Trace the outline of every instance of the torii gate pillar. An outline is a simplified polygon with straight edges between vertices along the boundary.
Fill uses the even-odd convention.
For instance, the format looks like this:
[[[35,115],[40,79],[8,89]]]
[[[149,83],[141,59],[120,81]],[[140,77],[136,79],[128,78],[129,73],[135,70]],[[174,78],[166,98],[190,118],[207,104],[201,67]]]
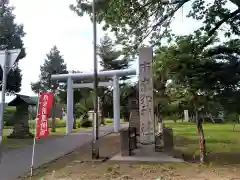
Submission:
[[[113,106],[114,112],[114,132],[119,132],[120,128],[120,96],[119,83],[119,79],[116,75],[114,76],[113,77],[113,104],[114,108]]]
[[[71,133],[73,128],[73,123],[74,119],[73,114],[73,81],[71,77],[69,76],[67,80],[67,111],[66,128],[66,133],[67,135]]]

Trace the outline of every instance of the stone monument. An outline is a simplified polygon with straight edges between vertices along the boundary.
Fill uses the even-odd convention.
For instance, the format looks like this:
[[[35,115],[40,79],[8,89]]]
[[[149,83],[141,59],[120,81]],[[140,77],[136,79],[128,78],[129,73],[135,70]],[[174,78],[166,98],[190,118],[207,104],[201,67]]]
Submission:
[[[139,104],[140,124],[140,142],[143,144],[150,144],[154,143],[155,139],[154,128],[154,114],[153,93],[153,83],[152,76],[153,70],[152,66],[153,52],[151,47],[145,47],[140,49],[139,56]]]

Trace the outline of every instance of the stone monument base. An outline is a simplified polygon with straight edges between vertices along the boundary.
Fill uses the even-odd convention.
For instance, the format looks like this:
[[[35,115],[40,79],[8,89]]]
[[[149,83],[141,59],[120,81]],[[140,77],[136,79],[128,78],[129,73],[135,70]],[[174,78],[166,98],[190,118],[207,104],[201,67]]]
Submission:
[[[155,151],[159,152],[166,151],[170,152],[173,151],[174,146],[173,141],[173,130],[170,128],[163,128],[163,132],[155,136]]]
[[[121,156],[121,153],[119,153],[114,156],[109,160],[114,161],[132,162],[137,162],[156,163],[183,163],[184,161],[184,160],[179,158],[175,158],[170,155],[170,153],[164,152],[155,152],[155,145],[144,145],[138,144],[138,148],[134,150],[133,151],[133,155],[131,156]]]

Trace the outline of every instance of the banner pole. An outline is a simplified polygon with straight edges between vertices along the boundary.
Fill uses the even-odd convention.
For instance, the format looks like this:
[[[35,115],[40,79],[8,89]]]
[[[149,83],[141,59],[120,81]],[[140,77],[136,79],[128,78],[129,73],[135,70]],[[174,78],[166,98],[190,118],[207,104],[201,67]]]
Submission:
[[[38,99],[37,103],[38,101],[37,106],[37,115],[35,120],[34,135],[33,143],[32,156],[31,163],[30,176],[30,180],[31,180],[33,173],[34,160],[35,152],[36,138],[37,121],[38,117],[39,110],[40,98],[40,91],[38,94]]]

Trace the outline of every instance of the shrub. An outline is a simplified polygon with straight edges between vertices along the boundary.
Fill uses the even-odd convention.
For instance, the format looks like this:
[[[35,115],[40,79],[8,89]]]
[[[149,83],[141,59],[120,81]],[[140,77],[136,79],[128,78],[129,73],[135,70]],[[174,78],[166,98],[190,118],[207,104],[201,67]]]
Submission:
[[[225,121],[230,122],[238,122],[239,121],[238,116],[238,114],[236,113],[229,113],[231,114],[227,114],[226,118],[225,116]]]
[[[36,121],[34,120],[29,120],[29,128],[31,129],[35,128],[35,125]]]
[[[14,118],[13,118],[16,111],[16,108],[14,107],[7,107],[5,108],[4,117],[4,126],[13,126],[14,124]]]
[[[66,127],[66,121],[64,120],[56,119],[56,126],[57,128]],[[52,127],[52,120],[50,120],[49,123],[49,127]]]
[[[105,123],[110,124],[114,123],[113,122],[113,119],[105,119]]]
[[[84,128],[92,127],[92,122],[90,120],[86,119],[82,120],[80,123],[81,127],[86,127]]]

